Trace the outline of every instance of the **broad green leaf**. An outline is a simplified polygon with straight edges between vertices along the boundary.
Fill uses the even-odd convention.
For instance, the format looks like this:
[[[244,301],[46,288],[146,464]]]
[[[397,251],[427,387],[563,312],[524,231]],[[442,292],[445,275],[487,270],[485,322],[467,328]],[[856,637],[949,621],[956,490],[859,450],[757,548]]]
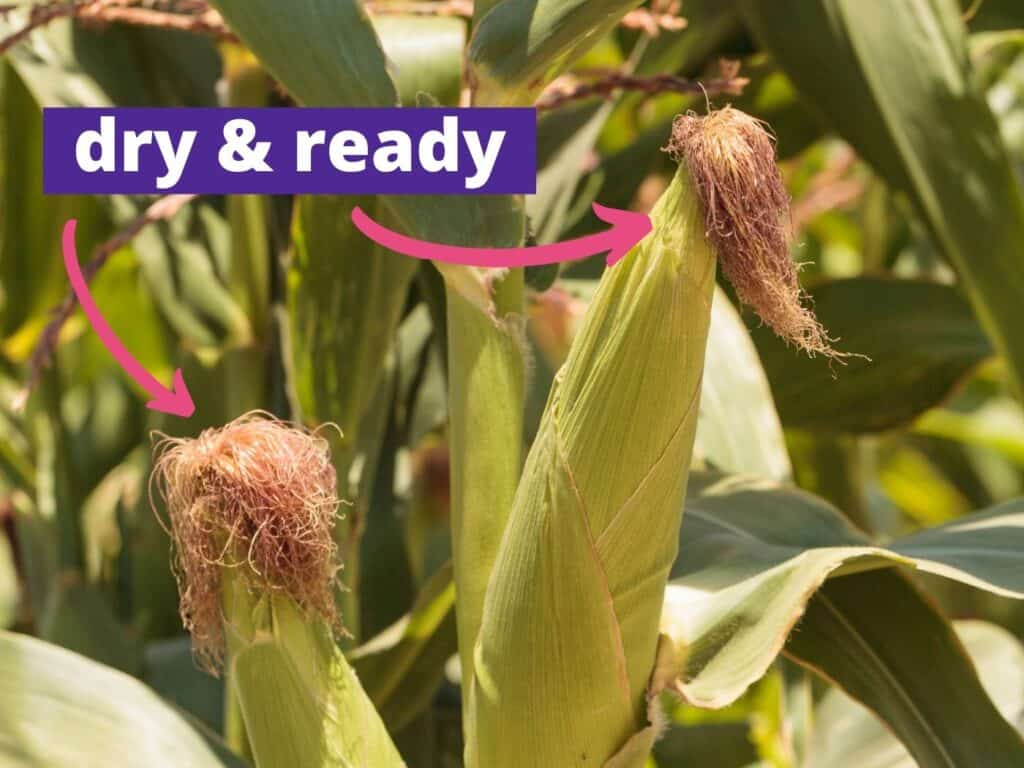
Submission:
[[[766,376],[757,352],[739,315],[723,291],[718,289],[714,297],[700,404],[695,453],[723,471],[756,475],[782,481],[790,478],[792,471],[781,426]]]
[[[860,768],[916,768],[917,764],[902,745],[869,710],[859,705],[840,690],[832,689],[816,709],[807,768],[835,768],[839,766],[856,766]],[[982,684],[1003,717],[1019,728],[1024,728],[1024,648],[1014,636],[1000,627],[980,621],[956,621],[955,629],[977,670]]]
[[[349,654],[349,658],[364,688],[391,732],[398,732],[410,723],[413,718],[427,708],[443,678],[445,662],[457,651],[454,606],[455,591],[450,567],[445,567],[436,573],[425,587],[411,612],[386,630]]]
[[[0,209],[0,338],[5,340],[25,324],[29,324],[32,339],[40,332],[45,321],[44,312],[61,299],[65,290],[66,281],[60,256],[60,236],[65,221],[71,217],[79,220],[79,237],[88,242],[110,234],[111,224],[106,213],[95,199],[76,196],[44,196],[42,190],[42,115],[37,102],[15,69],[6,62],[0,62],[5,71],[0,98],[0,152]]]
[[[993,353],[991,345],[974,318],[969,305],[953,287],[921,281],[861,277],[821,283],[810,290],[816,313],[841,350],[867,357],[850,357],[838,362],[821,357],[812,358],[784,344],[766,328],[756,328],[751,332],[764,363],[780,415],[785,425],[829,432],[873,432],[905,425],[944,400],[965,376]]]
[[[221,732],[223,723],[225,687],[223,680],[214,677],[199,669],[192,651],[191,639],[186,635],[157,641],[147,644],[144,649],[142,680],[164,698],[217,732]]]
[[[44,612],[39,618],[39,634],[46,641],[63,647],[113,668],[133,674],[138,672],[140,665],[140,650],[127,630],[119,624],[109,604],[95,586],[82,583],[73,575],[58,574],[58,584],[50,591]]]
[[[291,345],[292,382],[303,419],[312,424],[335,423],[340,429],[342,454],[350,454],[358,440],[358,427],[380,383],[384,364],[390,351],[416,265],[415,260],[381,249],[359,232],[351,222],[351,211],[358,204],[372,216],[380,215],[376,199],[316,196],[301,196],[296,199],[292,230],[294,247],[288,278],[288,304]]]
[[[993,507],[989,510],[901,538],[891,543],[890,547],[899,554],[914,559],[918,569],[963,582],[981,589],[1005,596],[1021,599],[1024,595],[1024,547],[1024,501],[1019,499]]]
[[[940,438],[995,451],[1018,465],[1024,465],[1024,414],[1019,403],[1006,397],[985,399],[977,408],[967,411],[945,408],[932,410],[914,423],[913,430],[918,434]]]
[[[407,106],[416,106],[418,95],[425,92],[444,105],[457,106],[461,98],[464,50],[466,39],[466,22],[459,18],[447,17],[406,16],[386,14],[375,19],[373,25],[380,38],[401,103]]]
[[[477,22],[469,46],[469,66],[477,105],[529,105],[548,82],[594,45],[615,26],[624,14],[639,4],[639,0],[499,0]]]
[[[7,57],[39,102],[47,106],[216,106],[216,86],[220,73],[220,58],[213,42],[203,36],[161,29],[139,28],[123,24],[99,26],[58,19],[36,30],[8,53]],[[27,22],[26,15],[15,12],[0,20],[0,35],[5,35]]]
[[[786,650],[788,655],[834,683],[878,714],[901,740],[921,768],[972,768],[978,764],[979,749],[984,749],[986,768],[1008,768],[1024,764],[1024,740],[993,704],[951,626],[906,578],[891,569],[832,579],[810,603],[798,630],[791,635]]]
[[[749,685],[764,674],[814,594],[830,576],[897,565],[915,567],[999,594],[1024,599],[1024,568],[1012,566],[1024,544],[1021,501],[970,517],[936,532],[894,541],[886,548],[873,545],[867,537],[852,527],[836,509],[812,495],[763,480],[698,473],[692,476],[680,540],[680,551],[666,595],[662,631],[674,640],[682,670],[678,687],[686,699],[700,706],[722,707],[737,699]]]
[[[214,347],[223,344],[245,344],[251,340],[252,332],[248,317],[231,295],[227,282],[231,253],[231,233],[227,220],[212,206],[202,200],[182,209],[170,220],[145,229],[136,237],[131,247],[138,260],[149,291],[173,330],[181,337],[200,347]],[[116,200],[122,217],[126,220],[136,215],[137,208],[124,200]],[[80,239],[79,249],[85,250],[96,244]]]
[[[538,143],[549,141],[557,147],[549,151],[550,155],[539,162],[540,167],[537,176],[537,193],[527,198],[527,211],[534,235],[540,243],[557,242],[573,222],[568,217],[589,155],[593,153],[596,141],[615,105],[612,101],[589,103],[574,109],[561,110],[540,120],[538,126]],[[592,200],[586,200],[584,204],[588,206]]]
[[[1024,295],[1024,257],[1019,246],[1024,239],[1024,200],[1008,155],[986,101],[973,82],[959,9],[953,0],[906,0],[896,3],[879,0],[741,0],[746,19],[806,99],[896,188],[911,197],[941,250],[958,271],[975,312],[997,351],[1005,356],[1020,390],[1024,392],[1024,337],[1019,332],[1020,297]]]
[[[70,652],[25,636],[0,632],[0,762],[44,768],[64,768],[72,765],[84,768],[108,768],[114,755],[124,765],[152,768],[219,768],[223,765],[199,735],[185,720],[148,688],[132,678]]]
[[[396,105],[398,100],[395,87],[387,72],[385,56],[361,2],[357,0],[295,0],[285,3],[274,0],[214,0],[211,4],[220,11],[230,26],[263,63],[271,74],[301,103],[307,106],[387,107]]]

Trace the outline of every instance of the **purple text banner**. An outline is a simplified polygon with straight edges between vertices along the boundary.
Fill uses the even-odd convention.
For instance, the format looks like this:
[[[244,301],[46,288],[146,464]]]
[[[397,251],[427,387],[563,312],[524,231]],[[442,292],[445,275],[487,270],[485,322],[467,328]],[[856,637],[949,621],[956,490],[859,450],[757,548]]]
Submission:
[[[529,108],[433,108],[419,109],[293,108],[239,109],[193,108],[49,108],[44,111],[44,191],[48,194],[154,194],[177,193],[218,194],[533,194],[536,189],[536,112]]]

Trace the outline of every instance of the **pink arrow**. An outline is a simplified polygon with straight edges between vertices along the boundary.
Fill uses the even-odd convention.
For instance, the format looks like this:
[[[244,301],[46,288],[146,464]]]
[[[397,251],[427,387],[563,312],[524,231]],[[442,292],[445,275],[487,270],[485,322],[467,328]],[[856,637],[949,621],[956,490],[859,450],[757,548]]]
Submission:
[[[191,417],[196,409],[183,379],[182,371],[178,369],[174,372],[172,389],[167,389],[144,368],[129,352],[106,321],[90,292],[79,265],[76,251],[75,236],[77,221],[72,219],[66,223],[63,233],[63,252],[65,267],[73,290],[87,318],[103,343],[126,373],[154,398],[145,405],[152,410],[186,418]]]
[[[365,236],[389,249],[415,258],[476,267],[517,267],[542,265],[577,260],[599,253],[608,252],[607,265],[613,265],[624,256],[652,230],[652,224],[646,214],[610,208],[594,203],[593,210],[600,219],[612,225],[608,230],[561,243],[529,247],[507,248],[475,248],[426,242],[397,233],[375,222],[357,206],[352,211],[352,221]]]

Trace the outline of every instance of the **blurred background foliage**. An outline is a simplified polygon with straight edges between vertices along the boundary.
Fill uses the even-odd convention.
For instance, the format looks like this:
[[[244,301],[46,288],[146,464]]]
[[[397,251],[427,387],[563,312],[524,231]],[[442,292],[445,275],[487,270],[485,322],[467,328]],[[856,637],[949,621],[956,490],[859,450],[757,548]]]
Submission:
[[[197,671],[180,624],[166,536],[151,509],[147,484],[152,433],[194,434],[256,408],[312,425],[335,422],[334,449],[347,507],[339,535],[345,559],[343,602],[350,656],[411,766],[460,766],[461,740],[449,559],[445,296],[437,271],[376,248],[346,224],[355,203],[387,220],[397,214],[380,201],[339,198],[197,198],[114,251],[92,283],[97,300],[125,344],[162,381],[181,366],[198,410],[188,422],[153,414],[77,313],[69,319],[23,410],[13,407],[37,368],[32,357],[54,308],[67,294],[57,239],[66,218],[77,218],[83,257],[122,230],[153,201],[133,198],[45,197],[41,189],[41,107],[287,105],[292,97],[231,37],[201,2],[140,4],[187,23],[153,25],[81,15],[40,24],[0,58],[0,626],[16,632],[0,640],[0,723],[37,717],[65,741],[76,710],[118,708],[112,717],[144,716],[180,761],[138,759],[137,765],[233,764],[216,734],[224,732],[224,684]],[[544,92],[517,94],[540,102],[538,194],[525,202],[533,238],[546,243],[598,230],[589,203],[648,209],[670,178],[671,162],[662,152],[674,114],[732,102],[770,124],[793,202],[793,253],[822,322],[853,356],[841,364],[801,356],[729,306],[727,286],[716,301],[698,440],[701,466],[788,481],[827,500],[880,545],[1024,495],[1024,323],[1024,6],[1017,0],[861,2],[854,0],[685,0],[681,5],[656,1],[614,26]],[[671,726],[655,751],[659,767],[913,766],[905,750],[862,705],[782,657],[736,704],[714,711],[679,703],[667,705]],[[433,4],[447,15],[405,15],[402,3],[374,2],[369,10],[394,80],[350,99],[410,104],[459,104],[470,24],[457,3]],[[998,710],[1024,728],[1024,609],[1012,599],[927,575],[912,576],[955,626]],[[557,271],[527,273],[530,357],[525,433],[533,435],[551,383],[604,265],[600,257]],[[0,754],[36,765],[68,765],[0,732]],[[40,13],[24,2],[3,9],[0,37],[12,36]],[[126,725],[110,731],[128,753],[159,754]],[[666,75],[707,83],[709,93],[680,92],[648,78]],[[29,634],[105,665],[97,665],[19,637]],[[580,87],[629,76],[642,87]],[[32,692],[49,675],[59,702]],[[868,594],[896,623],[912,619]]]

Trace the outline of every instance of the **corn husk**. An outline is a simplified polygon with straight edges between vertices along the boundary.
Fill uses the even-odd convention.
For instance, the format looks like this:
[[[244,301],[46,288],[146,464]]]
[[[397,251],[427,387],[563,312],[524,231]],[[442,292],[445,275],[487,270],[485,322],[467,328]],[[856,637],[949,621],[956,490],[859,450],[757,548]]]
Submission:
[[[469,689],[467,765],[473,768],[520,768],[526,755],[531,766],[641,766],[655,732],[649,725],[647,693],[658,647],[658,625],[667,577],[675,555],[694,436],[716,267],[715,255],[706,240],[704,218],[684,164],[652,213],[653,232],[605,275],[564,368],[557,375],[535,443],[530,452],[485,597],[480,631],[474,651],[474,677]]]
[[[222,592],[230,678],[240,706],[257,768],[330,768],[364,766],[395,768],[404,764],[375,709],[324,622],[303,612],[289,597],[280,593],[253,593],[245,577],[237,573],[224,572]]]

